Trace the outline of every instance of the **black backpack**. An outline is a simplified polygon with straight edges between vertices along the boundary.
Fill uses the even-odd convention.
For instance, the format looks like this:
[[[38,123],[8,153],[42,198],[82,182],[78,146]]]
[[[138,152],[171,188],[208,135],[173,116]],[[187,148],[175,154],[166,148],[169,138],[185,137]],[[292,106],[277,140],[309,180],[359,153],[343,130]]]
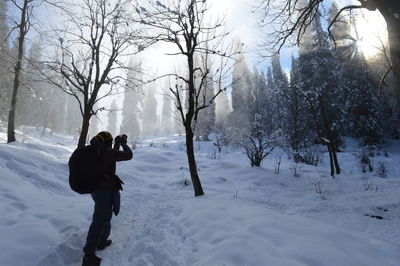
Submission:
[[[89,145],[82,148],[78,148],[74,151],[69,160],[69,182],[71,189],[80,194],[86,194],[91,193],[96,190],[101,180],[104,176],[104,172],[100,172],[99,168],[101,152],[101,147],[93,145]]]

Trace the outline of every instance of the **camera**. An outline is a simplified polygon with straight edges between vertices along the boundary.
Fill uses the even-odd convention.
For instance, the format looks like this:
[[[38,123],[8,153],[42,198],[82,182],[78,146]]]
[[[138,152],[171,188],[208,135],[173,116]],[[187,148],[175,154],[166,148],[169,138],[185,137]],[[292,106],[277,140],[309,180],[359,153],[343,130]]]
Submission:
[[[127,143],[127,138],[128,138],[126,134],[121,134],[123,135],[119,135],[115,137],[114,143],[117,145],[126,145]]]

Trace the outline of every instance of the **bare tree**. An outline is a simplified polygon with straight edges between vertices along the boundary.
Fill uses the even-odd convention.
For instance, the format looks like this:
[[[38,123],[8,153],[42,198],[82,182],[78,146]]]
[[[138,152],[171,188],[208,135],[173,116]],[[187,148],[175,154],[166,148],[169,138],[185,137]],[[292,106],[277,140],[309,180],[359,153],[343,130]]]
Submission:
[[[133,21],[131,17],[132,5],[130,0],[85,0],[77,2],[76,9],[68,8],[71,4],[58,3],[53,5],[59,9],[65,17],[64,27],[51,30],[57,36],[51,35],[51,44],[60,55],[54,60],[49,59],[45,64],[53,71],[54,75],[47,76],[48,80],[78,101],[82,118],[82,124],[78,147],[85,146],[91,117],[104,108],[97,104],[98,108],[94,109],[95,104],[105,97],[118,93],[118,89],[125,86],[127,82],[133,87],[132,79],[127,80],[125,76],[126,70],[133,67],[128,67],[127,57],[142,51],[137,47],[143,47],[139,37],[141,31]]]
[[[142,23],[152,29],[148,39],[155,42],[164,42],[173,44],[178,51],[169,55],[185,57],[185,74],[172,73],[163,76],[170,77],[175,77],[175,85],[170,88],[175,100],[182,124],[185,129],[187,154],[191,178],[196,197],[204,194],[198,174],[195,158],[193,142],[198,116],[200,111],[210,106],[218,95],[225,89],[219,81],[226,78],[231,69],[229,62],[233,54],[231,47],[224,47],[224,40],[228,34],[224,29],[224,19],[217,19],[208,23],[209,5],[204,0],[171,0],[162,2],[158,1],[151,1],[149,6],[138,6],[136,10],[140,16]],[[211,97],[206,96],[204,92],[206,85],[219,84]],[[208,57],[202,65],[196,66],[195,61],[196,56]],[[219,66],[212,68],[210,64],[216,65],[216,61]]]
[[[9,143],[15,141],[15,119],[17,100],[18,91],[20,84],[20,76],[22,68],[22,64],[24,53],[24,48],[26,36],[31,28],[31,21],[33,9],[36,7],[36,3],[43,1],[27,0],[19,1],[15,0],[11,0],[12,5],[17,9],[20,15],[19,21],[12,19],[14,25],[8,36],[10,36],[13,31],[16,30],[18,31],[18,50],[15,64],[14,69],[14,75],[13,88],[11,102],[8,119],[8,127],[7,142]]]
[[[302,36],[312,21],[316,18],[323,7],[323,3],[328,1],[322,0],[287,0],[281,1],[263,0],[259,0],[256,9],[262,17],[262,26],[275,25],[274,30],[268,37],[268,41],[265,44],[272,47],[275,52],[279,52],[283,45],[293,41],[290,36],[294,36],[294,43],[300,43]],[[343,12],[356,9],[366,9],[372,11],[378,10],[382,15],[386,22],[389,40],[391,68],[394,77],[397,97],[398,102],[400,103],[400,1],[396,0],[358,0],[359,4],[346,5],[340,8],[335,16],[330,22],[328,29],[330,33],[331,26],[340,19]]]

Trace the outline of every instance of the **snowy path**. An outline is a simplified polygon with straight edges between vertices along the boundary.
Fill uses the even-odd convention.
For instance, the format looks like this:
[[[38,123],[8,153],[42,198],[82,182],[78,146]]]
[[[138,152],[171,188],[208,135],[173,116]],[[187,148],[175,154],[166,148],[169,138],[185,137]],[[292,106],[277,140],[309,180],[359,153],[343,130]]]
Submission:
[[[185,265],[180,259],[180,252],[179,248],[182,241],[180,233],[182,229],[180,225],[174,224],[174,215],[181,210],[173,205],[168,200],[142,193],[137,193],[133,196],[125,195],[123,210],[126,214],[122,214],[113,225],[114,232],[112,237],[115,242],[111,249],[100,255],[104,257],[103,264],[108,265]]]

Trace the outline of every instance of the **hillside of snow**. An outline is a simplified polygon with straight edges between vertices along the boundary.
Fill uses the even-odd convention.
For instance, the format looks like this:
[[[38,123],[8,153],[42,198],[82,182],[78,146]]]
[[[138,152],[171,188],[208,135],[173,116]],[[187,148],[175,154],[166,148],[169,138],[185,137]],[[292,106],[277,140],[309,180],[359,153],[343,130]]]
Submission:
[[[112,219],[111,246],[98,254],[104,266],[172,266],[211,266],[258,266],[262,265],[281,266],[321,266],[325,265],[358,266],[398,266],[400,258],[400,142],[393,141],[388,144],[387,154],[378,152],[374,158],[375,167],[380,162],[384,162],[388,170],[387,178],[378,177],[375,172],[362,174],[359,161],[356,157],[357,147],[352,141],[339,156],[343,173],[334,179],[330,179],[327,159],[317,167],[299,164],[300,176],[295,177],[292,172],[294,164],[278,151],[268,157],[261,168],[251,168],[242,152],[226,148],[213,160],[214,148],[212,142],[195,142],[199,173],[206,196],[194,198],[187,166],[183,136],[171,135],[144,139],[140,142],[131,161],[118,163],[117,174],[125,181],[120,214]],[[0,236],[0,266],[28,266],[81,265],[82,251],[93,209],[93,203],[89,195],[78,195],[69,189],[67,160],[75,148],[77,141],[68,136],[49,134],[42,138],[33,128],[28,136],[16,135],[20,142],[5,144],[5,134],[0,132]],[[274,173],[276,159],[282,155],[282,162],[279,174]]]

